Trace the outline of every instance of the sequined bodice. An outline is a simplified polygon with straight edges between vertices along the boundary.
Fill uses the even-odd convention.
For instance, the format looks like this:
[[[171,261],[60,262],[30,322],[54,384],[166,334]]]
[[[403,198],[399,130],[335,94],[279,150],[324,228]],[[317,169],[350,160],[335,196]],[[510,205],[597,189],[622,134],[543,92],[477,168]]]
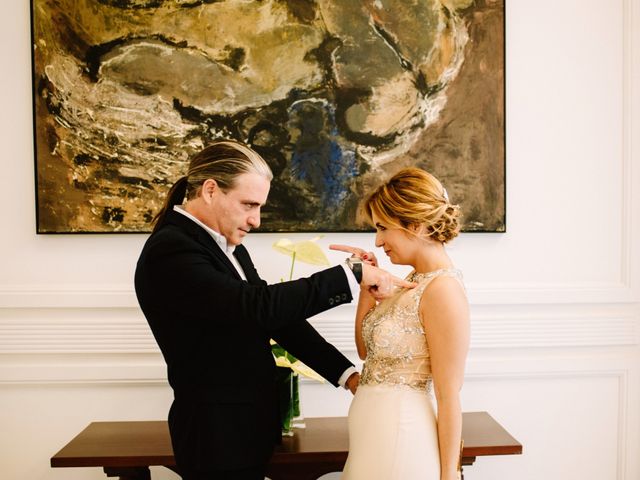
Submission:
[[[420,299],[426,287],[433,278],[444,275],[455,277],[462,281],[461,271],[454,269],[442,269],[426,273],[411,273],[406,279],[419,285],[413,289],[399,289],[396,294],[380,303],[363,318],[362,332],[367,354],[360,381],[361,385],[369,385],[382,384],[408,387],[423,391],[431,389],[431,365],[429,351],[424,330],[420,318],[419,311]]]

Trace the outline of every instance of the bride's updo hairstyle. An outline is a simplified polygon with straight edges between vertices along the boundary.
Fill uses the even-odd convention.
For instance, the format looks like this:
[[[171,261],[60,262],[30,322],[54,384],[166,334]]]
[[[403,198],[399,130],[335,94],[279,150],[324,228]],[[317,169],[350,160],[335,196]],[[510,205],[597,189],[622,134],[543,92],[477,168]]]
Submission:
[[[364,211],[373,225],[372,215],[373,211],[385,224],[399,228],[412,235],[417,235],[415,227],[424,226],[423,235],[446,244],[458,235],[460,228],[459,218],[460,214],[460,207],[450,203],[446,191],[442,185],[434,176],[423,170],[411,166],[400,171],[384,184],[380,186],[369,196],[364,205]]]

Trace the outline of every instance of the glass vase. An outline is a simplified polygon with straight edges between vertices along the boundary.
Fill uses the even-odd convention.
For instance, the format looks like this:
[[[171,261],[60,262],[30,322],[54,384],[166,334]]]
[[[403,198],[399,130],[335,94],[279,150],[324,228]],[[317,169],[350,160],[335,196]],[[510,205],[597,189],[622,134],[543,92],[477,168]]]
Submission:
[[[304,420],[301,415],[299,392],[299,376],[288,368],[282,367],[277,367],[277,381],[280,409],[281,432],[283,436],[293,436],[293,427],[300,428],[304,427]]]

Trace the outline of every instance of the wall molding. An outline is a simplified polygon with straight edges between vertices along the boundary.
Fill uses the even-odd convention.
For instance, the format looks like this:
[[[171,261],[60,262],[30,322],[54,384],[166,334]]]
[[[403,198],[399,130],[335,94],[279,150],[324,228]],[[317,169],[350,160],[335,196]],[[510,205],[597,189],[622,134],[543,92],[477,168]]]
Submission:
[[[471,323],[472,335],[471,350],[481,349],[601,347],[630,347],[640,345],[640,304],[604,304],[600,305],[527,305],[496,307],[492,306],[473,306]],[[72,309],[60,309],[53,311],[15,309],[5,310],[0,318],[0,352],[7,354],[40,354],[57,353],[61,354],[106,353],[158,353],[158,347],[142,314],[137,308],[96,310]],[[354,353],[353,327],[354,307],[344,306],[312,318],[311,323],[328,341],[345,353]]]
[[[533,307],[529,312],[526,307],[521,307],[515,312],[501,312],[489,311],[479,312],[472,317],[472,332],[471,349],[482,349],[557,347],[601,347],[640,346],[640,316],[637,309],[616,309],[601,311],[567,311],[563,309],[536,312]]]
[[[158,352],[151,354],[115,354],[98,357],[91,355],[78,354],[53,356],[49,355],[32,355],[27,357],[19,355],[6,356],[0,363],[0,386],[19,385],[27,386],[50,385],[81,385],[85,386],[116,385],[156,385],[169,387],[167,379],[166,367],[162,355]]]
[[[633,471],[634,467],[628,463],[628,453],[633,454],[631,446],[636,440],[631,432],[637,416],[636,402],[633,398],[631,382],[637,384],[637,372],[623,366],[619,368],[607,366],[605,361],[602,369],[594,369],[588,366],[584,369],[574,367],[567,369],[532,370],[512,368],[507,371],[465,373],[465,383],[472,381],[497,380],[502,381],[564,379],[587,378],[591,379],[604,378],[613,378],[617,380],[618,413],[617,417],[616,432],[617,443],[616,480],[624,480],[628,478],[627,472]],[[633,410],[629,409],[629,404],[633,405]],[[590,361],[585,365],[591,365]]]
[[[477,305],[557,304],[640,303],[640,293],[631,288],[630,283],[555,283],[511,283],[481,285],[467,284],[467,291],[471,303]],[[88,286],[74,284],[60,285],[19,285],[0,285],[0,309],[25,308],[137,308],[138,304],[132,284],[95,284]]]
[[[89,286],[74,284],[59,284],[53,285],[41,284],[37,285],[19,284],[0,286],[0,309],[5,308],[129,308],[138,306],[134,290],[132,284],[94,284]]]
[[[143,353],[117,353],[97,354],[87,353],[8,355],[0,356],[0,385],[81,384],[159,384],[168,386],[165,361],[159,352]],[[623,375],[626,380],[632,368],[637,372],[638,368],[629,358],[637,358],[640,351],[623,349],[614,352],[591,349],[587,352],[568,349],[557,349],[553,352],[537,350],[524,354],[522,350],[490,355],[472,351],[469,357],[464,382],[496,380],[507,381],[558,378],[607,377]],[[303,379],[303,383],[317,383],[313,381]],[[626,384],[623,393],[628,394]]]
[[[637,13],[634,18],[632,0],[622,0],[622,30],[621,34],[622,54],[622,131],[622,154],[621,187],[622,191],[621,260],[620,268],[621,276],[621,282],[631,290],[634,286],[634,273],[638,275],[638,270],[633,271],[633,262],[638,260],[638,247],[633,240],[634,230],[634,221],[637,222],[637,215],[640,209],[637,198],[635,204],[633,195],[634,179],[638,180],[637,174],[634,178],[633,160],[637,153],[634,149],[634,137],[633,132],[634,122],[640,120],[640,118],[634,118],[634,114],[640,116],[640,111],[634,108],[633,100],[636,93],[634,89],[634,61],[639,60],[634,55],[633,41],[634,23],[639,27]],[[636,278],[635,287],[638,287]]]

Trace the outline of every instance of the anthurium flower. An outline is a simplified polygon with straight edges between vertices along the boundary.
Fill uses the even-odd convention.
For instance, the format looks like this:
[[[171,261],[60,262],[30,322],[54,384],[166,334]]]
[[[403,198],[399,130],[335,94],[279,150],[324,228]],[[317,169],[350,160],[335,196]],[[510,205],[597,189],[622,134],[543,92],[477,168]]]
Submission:
[[[329,265],[329,261],[320,247],[315,243],[323,236],[318,236],[310,240],[305,240],[295,243],[288,239],[284,238],[277,241],[272,246],[275,250],[292,258],[289,280],[293,279],[293,270],[296,260],[313,265]],[[325,379],[303,363],[287,352],[275,342],[271,339],[271,349],[277,366],[291,369],[295,373],[324,383]]]
[[[324,383],[324,378],[303,363],[298,360],[291,362],[285,355],[280,357],[275,357],[276,362],[276,366],[280,367],[289,368],[294,372],[298,374],[318,381]]]
[[[305,240],[297,242],[293,242],[286,238],[281,239],[274,243],[272,247],[279,252],[292,257],[294,261],[298,260],[304,263],[315,265],[329,265],[329,261],[320,247],[316,243],[323,236],[318,236],[310,240]]]
[[[291,369],[294,372],[305,377],[316,380],[323,383],[325,382],[324,378],[289,353],[272,339],[270,339],[271,350],[277,366]]]

